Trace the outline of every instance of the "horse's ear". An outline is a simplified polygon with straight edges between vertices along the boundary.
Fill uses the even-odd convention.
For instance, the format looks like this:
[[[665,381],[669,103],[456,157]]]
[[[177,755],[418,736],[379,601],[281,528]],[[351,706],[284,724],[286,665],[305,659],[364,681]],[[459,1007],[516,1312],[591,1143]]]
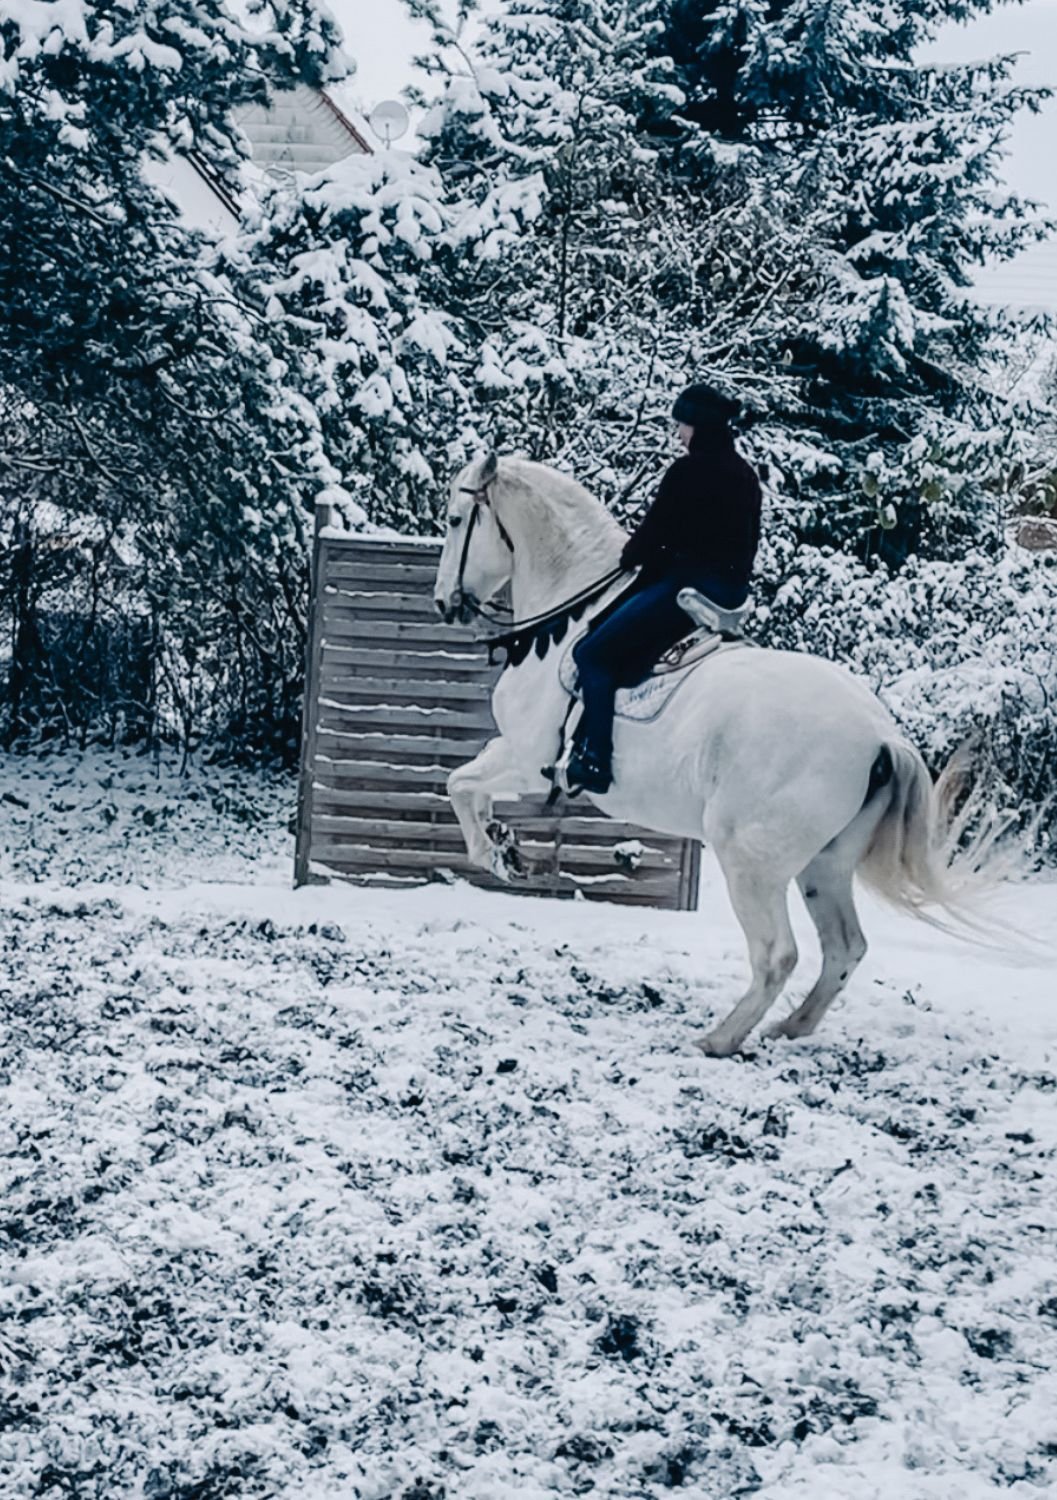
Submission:
[[[498,470],[498,461],[496,453],[492,449],[486,456],[482,462],[478,477],[478,484],[483,488],[495,480]]]

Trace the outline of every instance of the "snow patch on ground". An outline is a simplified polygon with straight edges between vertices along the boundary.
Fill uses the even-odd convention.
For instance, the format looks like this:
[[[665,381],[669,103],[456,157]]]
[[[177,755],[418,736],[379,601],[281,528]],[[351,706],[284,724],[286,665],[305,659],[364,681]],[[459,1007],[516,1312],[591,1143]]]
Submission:
[[[292,871],[292,821],[297,791],[290,778],[193,763],[184,770],[179,756],[168,752],[156,759],[127,751],[92,751],[32,756],[0,756],[0,879],[68,885],[105,882],[168,887],[206,878],[213,881],[279,880]]]
[[[232,776],[232,814],[214,802],[215,772],[153,782],[143,764],[88,761],[8,762],[0,785],[32,803],[6,814],[0,1087],[0,1477],[11,1496],[302,1496],[373,1500],[499,1500],[508,1496],[765,1496],[769,1500],[958,1500],[1051,1494],[1057,1478],[1056,1029],[1047,971],[1009,964],[869,907],[874,952],[819,1038],[716,1063],[695,1053],[692,1040],[731,1003],[745,974],[737,931],[711,868],[699,916],[498,897],[457,885],[404,891],[288,887],[290,785]],[[1024,924],[1053,932],[1057,887],[1038,884],[1007,895]]]

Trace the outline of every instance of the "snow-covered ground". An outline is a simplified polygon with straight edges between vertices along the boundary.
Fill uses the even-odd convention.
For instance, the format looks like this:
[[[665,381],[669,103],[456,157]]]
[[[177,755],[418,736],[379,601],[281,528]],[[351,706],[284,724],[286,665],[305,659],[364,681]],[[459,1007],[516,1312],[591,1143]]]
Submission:
[[[699,916],[525,900],[440,885],[410,892],[289,888],[291,784],[198,770],[185,782],[142,761],[95,758],[0,762],[3,974],[0,978],[0,1494],[189,1500],[266,1496],[375,1500],[523,1500],[581,1495],[641,1500],[678,1491],[707,1500],[962,1500],[1057,1493],[1057,1011],[1052,972],[976,951],[868,906],[872,953],[818,1039],[760,1046],[737,1061],[705,1061],[690,1043],[734,997],[744,974],[739,935],[711,869]],[[1025,927],[1057,932],[1057,885],[1011,887],[1004,902]]]

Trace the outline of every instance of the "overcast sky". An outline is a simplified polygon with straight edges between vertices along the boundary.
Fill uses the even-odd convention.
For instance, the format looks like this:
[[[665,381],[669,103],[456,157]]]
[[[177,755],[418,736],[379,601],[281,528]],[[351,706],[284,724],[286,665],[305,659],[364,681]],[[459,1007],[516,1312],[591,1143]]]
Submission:
[[[926,55],[930,60],[963,61],[1000,53],[1021,53],[1015,78],[1022,84],[1057,86],[1057,0],[1025,0],[1024,4],[999,3],[993,13],[966,25],[948,25]],[[412,76],[411,57],[428,47],[428,31],[408,20],[401,0],[330,0],[330,5],[345,31],[348,49],[357,62],[358,74],[348,93],[365,110],[382,99],[397,96]],[[1023,194],[1042,201],[1057,215],[1057,101],[1051,101],[1038,117],[1023,116],[1011,136],[1007,175],[1010,185]],[[1057,248],[1051,245],[1032,252],[1015,267],[1001,272],[1003,301],[1010,292],[1010,275],[1015,271],[1019,300],[1033,300],[1034,290],[1045,285],[1050,294],[1057,297]]]

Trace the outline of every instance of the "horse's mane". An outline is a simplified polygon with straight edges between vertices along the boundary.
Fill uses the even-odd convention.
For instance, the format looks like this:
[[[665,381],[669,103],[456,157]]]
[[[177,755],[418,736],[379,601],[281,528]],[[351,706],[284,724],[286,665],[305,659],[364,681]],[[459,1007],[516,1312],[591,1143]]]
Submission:
[[[600,542],[614,548],[623,537],[623,531],[604,505],[574,478],[544,463],[518,456],[500,458],[492,491],[497,517],[509,528],[523,529],[524,518],[530,515],[537,524],[532,528],[538,546],[558,546],[562,553],[561,561],[568,562],[570,546],[576,556],[597,553]]]
[[[560,587],[561,606],[534,621],[526,628],[518,628],[488,642],[491,650],[502,649],[511,665],[518,665],[533,647],[541,658],[552,643],[562,641],[571,623],[582,617],[591,602],[613,584],[617,556],[625,533],[603,504],[574,479],[549,466],[530,459],[511,457],[499,460],[491,487],[491,501],[500,524],[523,544],[530,542],[535,565],[553,572],[555,584]],[[588,588],[582,597],[575,597],[575,579],[601,582],[602,588]]]

